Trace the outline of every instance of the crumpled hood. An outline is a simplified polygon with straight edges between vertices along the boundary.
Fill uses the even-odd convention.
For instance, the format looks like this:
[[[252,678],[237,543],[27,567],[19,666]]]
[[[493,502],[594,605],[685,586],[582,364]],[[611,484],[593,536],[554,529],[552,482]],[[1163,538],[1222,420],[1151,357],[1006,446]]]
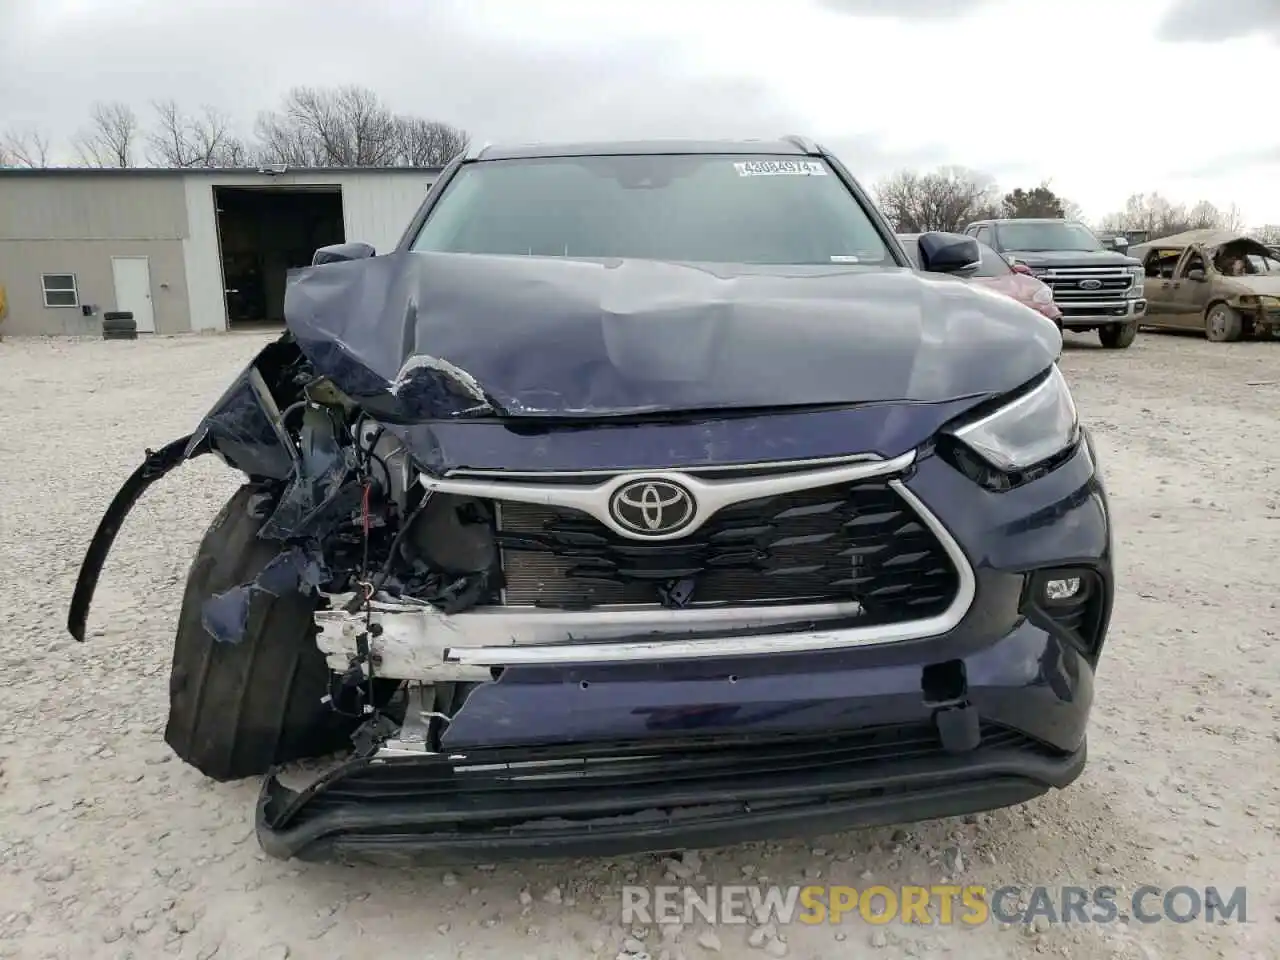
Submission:
[[[1062,342],[1053,324],[1012,300],[947,277],[854,267],[712,267],[637,260],[603,261],[405,252],[364,260],[293,270],[284,303],[288,327],[314,366],[376,417],[402,423],[494,412],[513,417],[594,417],[683,411],[861,404],[889,401],[936,402],[1008,392],[1053,363]]]

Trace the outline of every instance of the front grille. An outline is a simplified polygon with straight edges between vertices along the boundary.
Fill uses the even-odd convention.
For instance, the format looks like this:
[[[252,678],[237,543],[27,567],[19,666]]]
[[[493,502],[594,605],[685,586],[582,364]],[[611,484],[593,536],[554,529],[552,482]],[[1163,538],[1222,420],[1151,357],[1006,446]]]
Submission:
[[[1040,279],[1052,288],[1054,299],[1060,306],[1068,306],[1073,300],[1093,303],[1116,302],[1123,303],[1126,299],[1125,295],[1134,283],[1134,275],[1122,267],[1068,267],[1052,269],[1040,275]],[[1096,282],[1101,285],[1095,289],[1087,289],[1081,284]]]
[[[958,573],[939,540],[891,487],[881,480],[832,485],[745,502],[722,509],[688,537],[657,543],[623,538],[588,514],[570,509],[500,501],[497,521],[505,584],[504,603],[578,609],[607,604],[681,605],[669,597],[676,583],[693,590],[683,601],[695,605],[711,604],[861,602],[866,616],[887,622],[929,617],[944,611],[958,591]]]

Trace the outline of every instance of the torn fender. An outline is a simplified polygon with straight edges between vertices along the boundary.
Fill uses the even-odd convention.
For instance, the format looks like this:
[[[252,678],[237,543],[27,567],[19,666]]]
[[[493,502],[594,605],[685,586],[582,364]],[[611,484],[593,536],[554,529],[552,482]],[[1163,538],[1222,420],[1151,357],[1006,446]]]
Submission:
[[[89,609],[103,566],[120,529],[131,510],[148,488],[186,460],[207,452],[207,448],[194,443],[194,435],[188,435],[173,441],[156,451],[148,450],[145,460],[133,473],[116,494],[103,516],[83,560],[70,608],[67,625],[69,632],[78,641],[83,642]]]
[[[302,356],[288,335],[268,345],[244,368],[192,433],[153,451],[148,450],[145,459],[121,487],[105,511],[83,560],[69,611],[67,629],[76,640],[83,643],[90,606],[106,559],[126,518],[148,488],[187,460],[212,452],[250,478],[283,481],[293,475],[298,456],[283,427],[281,412],[263,374],[280,379]]]

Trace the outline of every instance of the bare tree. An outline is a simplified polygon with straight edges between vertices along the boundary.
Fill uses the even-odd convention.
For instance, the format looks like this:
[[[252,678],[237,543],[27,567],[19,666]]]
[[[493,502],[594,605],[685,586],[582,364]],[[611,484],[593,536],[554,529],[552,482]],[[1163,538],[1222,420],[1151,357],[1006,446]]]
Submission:
[[[139,131],[139,123],[136,115],[130,106],[121,102],[98,102],[93,105],[90,128],[74,137],[73,144],[82,162],[89,166],[126,168],[134,166],[134,149]]]
[[[296,88],[288,94],[280,112],[264,114],[259,120],[258,129],[265,160],[303,166],[384,166],[392,164],[396,148],[396,120],[374,93],[364,88],[348,86],[334,90],[321,90],[305,87]]]
[[[182,112],[174,100],[152,103],[157,115],[157,125],[148,135],[148,157],[154,163],[161,166],[191,168],[200,167],[233,167],[245,165],[247,155],[244,144],[230,132],[230,119],[214,108],[205,106],[200,116],[190,117]]]
[[[877,186],[876,193],[878,204],[899,232],[910,233],[930,231],[961,231],[968,222],[999,215],[999,197],[993,181],[989,176],[955,166],[924,174],[907,171],[899,172]]]
[[[396,117],[396,139],[395,162],[399,166],[420,167],[444,166],[468,148],[471,139],[464,131],[442,122],[407,116]]]
[[[1265,224],[1250,231],[1252,235],[1256,236],[1260,241],[1269,244],[1280,244],[1280,224]]]
[[[1106,231],[1145,231],[1152,240],[1195,229],[1239,230],[1242,221],[1239,209],[1234,205],[1224,211],[1207,201],[1201,201],[1188,208],[1181,204],[1175,204],[1158,193],[1140,194],[1129,196],[1124,210],[1112,213],[1102,219],[1101,226]]]
[[[282,163],[294,166],[360,166],[439,165],[467,147],[467,133],[446,124],[415,117],[393,115],[374,92],[362,87],[349,86],[331,90],[300,87],[289,92],[280,110],[260,114],[256,126],[261,162]]]
[[[37,129],[32,128],[25,131],[9,130],[0,139],[0,166],[18,166],[32,168],[43,168],[49,166],[50,148],[50,140]]]

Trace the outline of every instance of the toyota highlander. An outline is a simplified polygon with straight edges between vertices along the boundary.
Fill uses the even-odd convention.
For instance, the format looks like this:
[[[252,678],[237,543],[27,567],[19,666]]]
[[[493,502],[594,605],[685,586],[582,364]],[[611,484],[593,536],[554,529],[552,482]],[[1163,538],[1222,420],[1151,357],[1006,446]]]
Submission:
[[[273,857],[461,861],[664,850],[956,815],[1023,802],[1076,779],[1085,763],[1087,722],[1114,594],[1108,505],[1093,446],[1056,362],[1063,342],[1053,322],[1007,297],[965,281],[980,260],[976,242],[960,235],[920,234],[916,267],[864,190],[832,154],[802,137],[767,142],[661,142],[485,147],[446,167],[393,252],[354,242],[322,249],[288,280],[285,332],[250,360],[191,433],[150,451],[109,505],[84,559],[67,626],[82,641],[96,583],[124,517],[147,488],[187,460],[213,453],[244,480],[211,523],[191,566],[176,627],[166,739],[176,755],[216,781],[262,776],[256,835]]]

